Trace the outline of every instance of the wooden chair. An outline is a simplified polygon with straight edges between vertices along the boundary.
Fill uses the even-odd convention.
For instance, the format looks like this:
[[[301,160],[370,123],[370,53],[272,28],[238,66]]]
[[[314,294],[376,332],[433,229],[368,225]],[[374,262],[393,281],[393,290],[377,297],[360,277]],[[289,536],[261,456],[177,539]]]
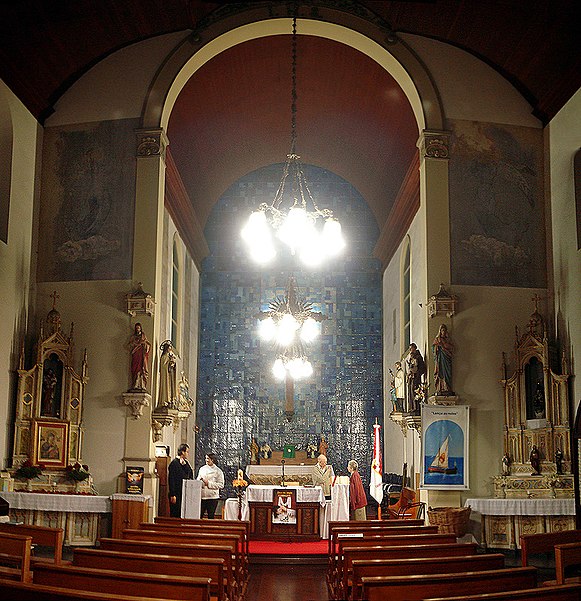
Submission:
[[[403,487],[401,491],[399,499],[394,505],[387,508],[388,514],[388,519],[423,519],[425,515],[425,503],[421,502],[415,502],[415,491],[409,488]]]

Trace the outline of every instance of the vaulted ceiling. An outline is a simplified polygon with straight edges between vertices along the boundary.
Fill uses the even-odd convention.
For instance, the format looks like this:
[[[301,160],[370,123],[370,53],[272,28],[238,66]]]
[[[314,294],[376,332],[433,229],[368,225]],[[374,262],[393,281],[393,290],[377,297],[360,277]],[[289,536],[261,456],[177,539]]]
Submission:
[[[218,196],[240,176],[263,165],[284,161],[290,142],[290,97],[289,58],[290,36],[275,36],[246,42],[220,54],[197,71],[178,98],[169,123],[170,150],[202,226]],[[322,38],[300,36],[298,75],[298,151],[306,161],[333,171],[357,186],[382,226],[415,153],[417,130],[408,101],[392,78],[373,61],[350,47]],[[424,36],[461,48],[486,62],[510,81],[532,105],[535,116],[547,123],[581,85],[581,55],[578,34],[581,16],[578,0],[403,0],[390,2],[314,0],[299,3],[310,12],[326,7],[353,12],[362,4],[382,30]],[[91,67],[120,48],[154,36],[203,27],[215,13],[271,4],[273,13],[287,12],[289,3],[246,2],[235,8],[234,3],[193,0],[69,0],[54,2],[28,0],[2,3],[0,7],[0,76],[41,123],[50,115],[58,98]]]

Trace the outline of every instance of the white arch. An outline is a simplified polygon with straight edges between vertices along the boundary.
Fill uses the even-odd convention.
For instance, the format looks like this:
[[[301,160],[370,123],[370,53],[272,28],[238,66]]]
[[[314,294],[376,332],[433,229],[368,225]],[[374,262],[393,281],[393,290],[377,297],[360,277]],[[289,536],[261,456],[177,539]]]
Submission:
[[[152,85],[151,91],[145,103],[142,123],[144,128],[161,127],[166,130],[173,107],[180,92],[192,75],[207,62],[222,52],[239,44],[254,39],[276,35],[290,34],[292,22],[291,18],[276,18],[243,25],[225,32],[209,41],[192,55],[192,41],[188,40],[181,45],[159,73]],[[396,43],[393,55],[374,40],[354,30],[338,24],[300,18],[297,23],[297,29],[300,34],[322,37],[345,44],[363,53],[375,61],[395,79],[406,95],[409,101],[418,125],[418,133],[429,127],[433,129],[442,129],[441,111],[437,99],[437,95],[424,69],[416,58],[402,42]],[[423,89],[423,100],[409,72],[415,72]]]

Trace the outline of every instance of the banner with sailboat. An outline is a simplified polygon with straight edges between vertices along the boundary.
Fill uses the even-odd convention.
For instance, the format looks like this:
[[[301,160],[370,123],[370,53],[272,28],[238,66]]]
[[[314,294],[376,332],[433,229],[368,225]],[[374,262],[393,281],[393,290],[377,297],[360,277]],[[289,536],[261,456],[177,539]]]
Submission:
[[[429,489],[468,489],[469,445],[468,429],[469,425],[469,406],[456,406],[422,405],[422,454],[421,487]]]

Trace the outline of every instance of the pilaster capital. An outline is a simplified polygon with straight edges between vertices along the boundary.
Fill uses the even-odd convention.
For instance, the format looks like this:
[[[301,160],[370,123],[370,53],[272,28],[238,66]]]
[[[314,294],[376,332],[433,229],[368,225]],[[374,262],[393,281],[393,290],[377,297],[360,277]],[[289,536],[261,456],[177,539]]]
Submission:
[[[449,159],[450,132],[446,131],[427,130],[423,130],[417,142],[417,146],[420,152],[420,159],[424,159],[428,158],[433,159]]]
[[[138,158],[147,157],[152,157],[157,156],[161,158],[165,161],[166,151],[169,141],[163,129],[161,128],[154,129],[140,129],[136,130],[137,145],[136,146],[136,155]]]

